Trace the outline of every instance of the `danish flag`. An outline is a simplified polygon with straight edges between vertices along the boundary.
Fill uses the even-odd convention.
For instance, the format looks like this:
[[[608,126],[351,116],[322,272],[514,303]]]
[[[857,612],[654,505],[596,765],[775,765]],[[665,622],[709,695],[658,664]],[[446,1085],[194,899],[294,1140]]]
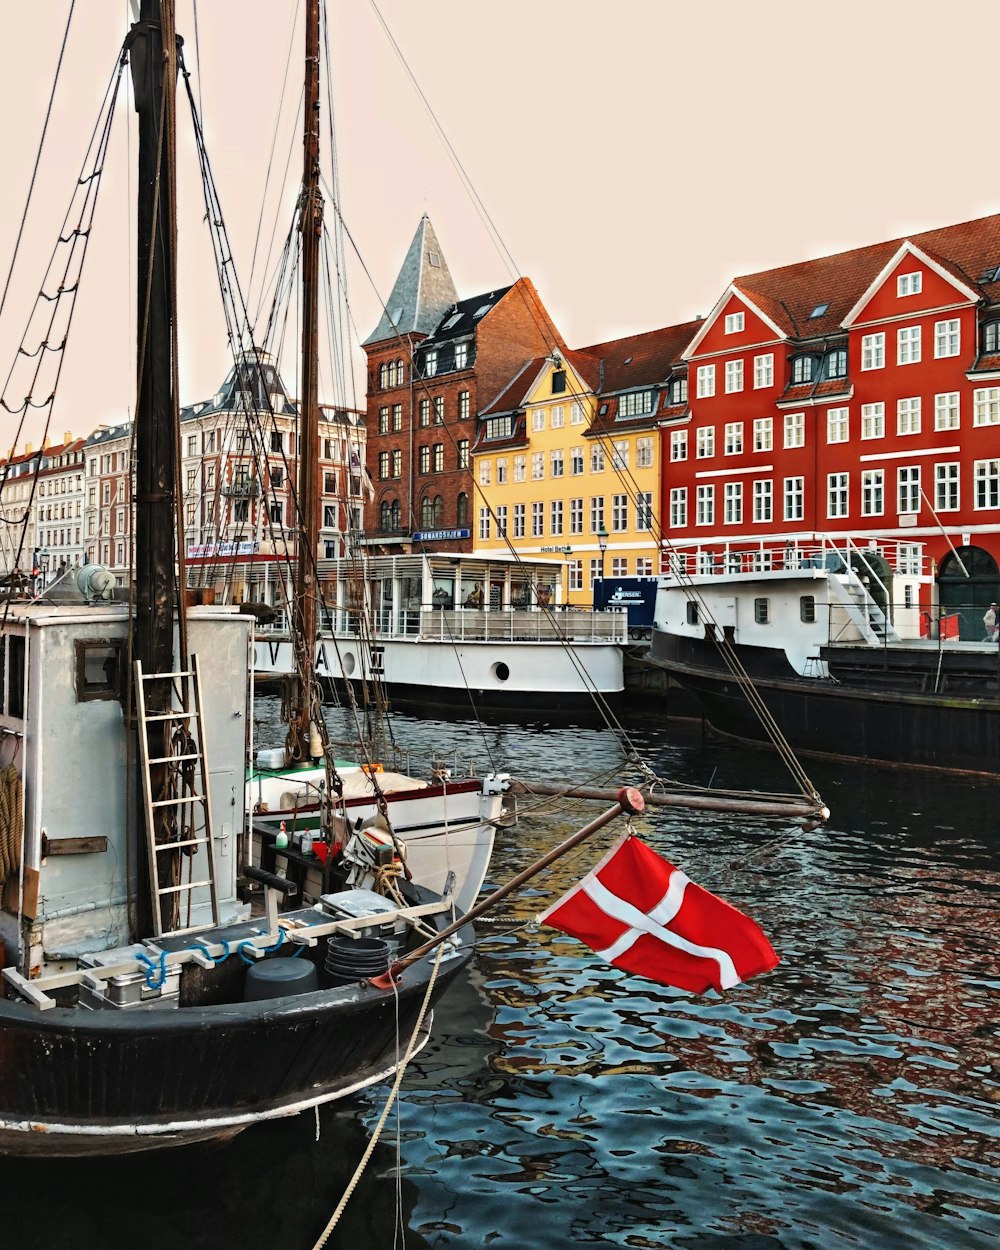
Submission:
[[[625,834],[586,877],[537,919],[585,942],[604,960],[623,970],[694,993],[731,988],[743,980],[776,967],[779,960],[764,934],[750,918],[694,882],[633,835]]]

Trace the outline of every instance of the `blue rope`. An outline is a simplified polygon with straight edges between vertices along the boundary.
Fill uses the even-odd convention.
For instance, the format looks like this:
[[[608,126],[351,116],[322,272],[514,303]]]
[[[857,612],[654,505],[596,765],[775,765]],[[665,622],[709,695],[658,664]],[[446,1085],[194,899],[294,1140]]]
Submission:
[[[262,954],[267,954],[278,950],[283,943],[285,939],[284,931],[279,928],[278,935],[278,939],[273,945],[266,947],[255,946],[251,940],[247,939],[239,943],[237,950],[244,962],[251,965],[257,962],[255,958],[244,953],[244,948],[248,947],[257,951]]]
[[[166,951],[161,950],[158,963],[143,952],[136,952],[136,957],[138,961],[146,966],[145,980],[146,986],[150,989],[160,989],[164,984],[167,976]],[[160,978],[155,979],[154,975],[158,969]]]
[[[217,957],[212,954],[211,950],[207,944],[197,940],[194,945],[203,952],[212,963],[214,967],[225,961],[231,953],[231,948],[228,942],[220,938],[219,943],[223,949],[223,953]]]

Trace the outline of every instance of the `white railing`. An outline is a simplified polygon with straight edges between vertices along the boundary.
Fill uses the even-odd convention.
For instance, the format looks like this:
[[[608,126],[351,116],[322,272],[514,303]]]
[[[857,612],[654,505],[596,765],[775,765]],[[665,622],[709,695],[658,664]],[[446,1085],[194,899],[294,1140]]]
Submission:
[[[790,540],[759,540],[755,542],[723,542],[685,545],[673,544],[663,554],[663,573],[680,577],[726,576],[788,570],[797,571],[813,568],[840,571],[853,555],[856,568],[860,563],[873,578],[878,576],[869,563],[869,556],[882,556],[897,574],[925,577],[930,575],[930,563],[924,555],[923,544],[894,539],[856,539],[851,536],[817,533]]]
[[[583,644],[627,643],[627,612],[624,608],[595,611],[571,608],[548,611],[537,609],[482,610],[478,609],[439,609],[422,607],[395,613],[384,609],[369,614],[366,633],[376,640],[392,639],[446,641],[565,642]],[[358,635],[362,624],[358,611],[323,609],[319,622],[320,634]],[[286,635],[288,626],[283,612],[274,621],[258,627],[258,634],[270,636]]]

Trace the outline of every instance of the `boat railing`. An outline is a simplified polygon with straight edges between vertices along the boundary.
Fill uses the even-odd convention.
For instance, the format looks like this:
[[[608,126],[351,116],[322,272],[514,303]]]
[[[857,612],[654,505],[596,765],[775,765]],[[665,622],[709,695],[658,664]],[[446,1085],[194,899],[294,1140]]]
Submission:
[[[540,608],[486,609],[421,606],[394,612],[388,608],[368,613],[366,621],[357,610],[323,608],[319,618],[320,634],[356,635],[363,631],[374,639],[393,639],[447,641],[503,641],[595,643],[626,643],[628,634],[627,609],[592,610],[560,607],[550,611]],[[284,613],[279,613],[273,622],[257,627],[259,635],[287,636],[287,623]]]
[[[865,540],[858,542],[850,535],[816,533],[782,540],[761,539],[752,543],[717,542],[686,545],[674,543],[664,556],[663,574],[677,577],[709,577],[789,571],[796,572],[813,569],[840,572],[850,565],[877,580],[884,592],[885,587],[877,570],[880,560],[884,560],[894,573],[918,577],[930,576],[930,568],[921,543],[894,539]]]

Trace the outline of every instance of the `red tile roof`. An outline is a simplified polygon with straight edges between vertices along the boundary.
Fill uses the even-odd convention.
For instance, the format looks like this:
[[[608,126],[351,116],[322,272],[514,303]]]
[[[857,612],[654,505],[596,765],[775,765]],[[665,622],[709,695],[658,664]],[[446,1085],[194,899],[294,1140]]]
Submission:
[[[600,393],[604,394],[662,382],[668,377],[673,367],[681,363],[681,355],[702,324],[701,319],[679,325],[671,326],[602,343],[580,349],[583,354],[603,363],[603,382]]]

